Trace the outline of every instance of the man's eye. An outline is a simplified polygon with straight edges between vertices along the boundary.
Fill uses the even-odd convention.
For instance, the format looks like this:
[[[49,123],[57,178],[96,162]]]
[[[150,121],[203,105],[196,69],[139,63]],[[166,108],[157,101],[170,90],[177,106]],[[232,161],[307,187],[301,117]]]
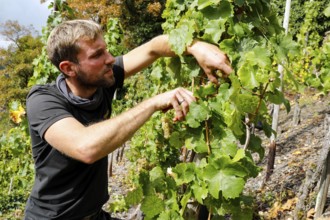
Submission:
[[[99,52],[95,54],[91,57],[96,58],[101,57],[103,54],[103,52]]]

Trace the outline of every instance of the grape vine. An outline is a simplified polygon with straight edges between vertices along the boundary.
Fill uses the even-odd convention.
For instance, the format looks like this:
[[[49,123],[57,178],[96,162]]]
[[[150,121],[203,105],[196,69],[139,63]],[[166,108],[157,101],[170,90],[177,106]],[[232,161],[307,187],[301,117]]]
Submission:
[[[329,50],[330,42],[328,36],[320,36],[316,30],[315,23],[317,15],[321,11],[322,2],[314,1],[310,1],[305,3],[304,9],[305,13],[305,18],[298,37],[298,42],[303,46],[300,51],[300,55],[295,58],[291,58],[291,63],[289,68],[294,72],[299,83],[300,84],[296,83],[296,88],[297,86],[299,92],[306,87],[315,88],[324,93],[328,92],[330,88],[330,75],[328,70],[330,66],[329,61]],[[327,16],[327,12],[325,10],[323,15]]]
[[[223,218],[228,215],[235,219],[252,219],[252,198],[242,192],[248,179],[257,176],[260,170],[256,165],[252,155],[257,154],[261,160],[265,154],[259,137],[253,133],[253,125],[258,122],[262,122],[264,131],[267,136],[271,136],[270,118],[267,107],[267,103],[285,104],[289,111],[289,105],[282,93],[278,90],[280,83],[277,64],[285,64],[289,56],[294,56],[298,45],[292,41],[290,36],[285,36],[268,1],[254,0],[247,1],[207,0],[193,0],[187,1],[169,0],[162,16],[167,20],[163,25],[164,32],[169,34],[172,48],[180,57],[162,59],[155,64],[151,73],[159,92],[179,86],[189,87],[198,99],[191,107],[184,123],[171,123],[172,113],[156,114],[135,136],[131,143],[131,158],[147,158],[139,167],[133,190],[126,196],[126,204],[131,205],[141,203],[141,208],[147,219],[186,219],[191,203],[207,207],[209,216]],[[193,39],[200,39],[217,45],[228,55],[235,70],[228,79],[222,79],[219,87],[209,83],[192,57],[181,56],[184,52],[186,47],[192,43]]]

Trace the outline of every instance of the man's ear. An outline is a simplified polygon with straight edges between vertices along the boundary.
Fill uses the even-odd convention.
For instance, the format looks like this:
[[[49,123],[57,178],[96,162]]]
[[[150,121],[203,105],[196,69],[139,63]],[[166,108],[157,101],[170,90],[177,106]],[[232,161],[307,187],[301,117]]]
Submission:
[[[74,63],[70,61],[62,61],[59,65],[59,67],[61,71],[62,72],[66,75],[71,77],[76,75],[76,70],[75,72],[76,68],[75,70],[76,67]]]

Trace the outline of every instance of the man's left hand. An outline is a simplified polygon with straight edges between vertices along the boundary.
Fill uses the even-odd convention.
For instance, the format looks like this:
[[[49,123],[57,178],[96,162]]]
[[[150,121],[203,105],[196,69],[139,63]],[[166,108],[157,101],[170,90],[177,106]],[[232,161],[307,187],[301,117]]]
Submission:
[[[229,60],[225,53],[223,52],[216,46],[215,45],[200,41],[194,41],[192,45],[191,46],[187,48],[187,52],[193,55],[196,59],[201,67],[204,71],[210,81],[216,84],[218,84],[218,77],[217,71],[221,71],[222,75],[222,77],[228,77],[230,73],[232,73],[233,69],[232,68]]]

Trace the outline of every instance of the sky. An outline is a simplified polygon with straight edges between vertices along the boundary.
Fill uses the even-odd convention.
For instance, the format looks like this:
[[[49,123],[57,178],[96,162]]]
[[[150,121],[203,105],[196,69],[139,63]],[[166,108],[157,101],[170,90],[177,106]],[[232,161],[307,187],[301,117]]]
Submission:
[[[47,19],[50,12],[48,8],[49,0],[42,4],[41,5],[40,0],[0,0],[0,23],[3,23],[8,20],[14,20],[18,21],[20,25],[28,26],[31,25],[41,34],[42,27],[46,26]],[[9,44],[7,43],[0,34],[0,47],[5,47]]]

